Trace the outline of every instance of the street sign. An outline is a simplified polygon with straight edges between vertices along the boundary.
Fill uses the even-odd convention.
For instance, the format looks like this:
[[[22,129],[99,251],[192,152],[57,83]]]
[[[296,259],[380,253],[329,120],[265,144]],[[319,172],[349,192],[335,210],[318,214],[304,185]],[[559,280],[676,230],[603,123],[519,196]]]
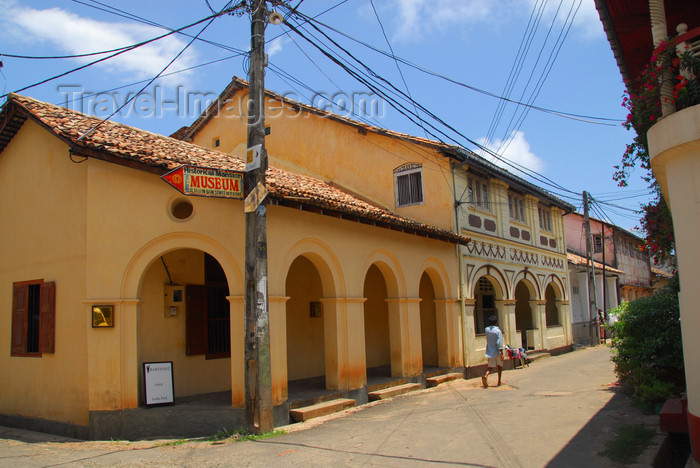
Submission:
[[[184,165],[162,176],[162,179],[181,192],[186,195],[243,199],[244,197],[243,180],[243,172]]]
[[[247,213],[255,211],[268,193],[268,191],[265,186],[262,185],[259,181],[257,185],[244,200],[244,212]]]

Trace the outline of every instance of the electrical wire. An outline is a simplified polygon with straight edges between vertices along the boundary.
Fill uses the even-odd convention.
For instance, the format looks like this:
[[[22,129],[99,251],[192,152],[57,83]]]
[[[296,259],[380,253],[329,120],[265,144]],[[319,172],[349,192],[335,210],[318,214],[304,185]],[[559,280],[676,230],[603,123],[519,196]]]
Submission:
[[[544,70],[535,86],[528,100],[528,104],[534,103],[551,71],[565,41],[572,27],[576,16],[582,4],[582,0],[580,0],[576,9],[572,14],[573,6],[572,1],[572,8],[567,16],[557,41],[550,52],[550,54]],[[521,127],[531,108],[524,107],[521,111],[520,116],[516,121],[515,129],[510,132],[510,137],[507,139],[507,143],[500,145],[503,147],[502,151],[506,150]],[[506,134],[510,131],[507,129]],[[566,25],[568,20],[568,28]],[[564,34],[564,27],[566,30]]]
[[[67,99],[61,103],[64,107],[68,104],[82,99],[93,97],[103,94],[110,93],[119,90],[124,89],[147,82],[152,79],[149,78],[129,83],[124,85],[93,93],[82,94],[78,97],[73,99]],[[207,62],[182,69],[177,70],[169,73],[164,73],[158,77],[157,81],[163,78],[181,73],[206,66],[238,57],[243,54],[237,54],[229,56]],[[247,52],[242,53],[246,54]]]
[[[531,69],[528,79],[524,87],[518,100],[522,102],[528,87],[532,79],[543,52],[546,46],[547,42],[557,18],[559,10],[564,0],[560,0],[559,5],[555,13],[549,28],[543,41],[541,47],[534,64]],[[519,107],[516,107],[504,133],[504,137],[501,142],[497,150],[499,152],[503,150],[503,145],[509,138],[513,134],[509,132],[509,129],[514,117],[517,113]],[[515,86],[515,84],[522,68],[526,55],[524,54],[516,77],[511,84],[511,91]],[[540,9],[538,17],[538,25],[547,2],[543,1],[540,6]],[[528,53],[536,32],[536,28],[533,28],[533,29],[527,49]],[[531,104],[531,102],[527,102],[527,104]]]
[[[95,5],[79,0],[70,0],[76,3],[101,11],[120,17],[169,31],[174,31],[173,29],[160,23],[150,20],[138,15],[96,0],[88,0],[97,5]],[[197,38],[198,41],[224,49],[233,52],[239,53],[244,51],[221,43],[202,38]],[[186,37],[192,38],[193,36],[181,30],[177,30],[178,33]],[[238,5],[231,8],[234,10],[241,7],[246,3],[244,1],[240,1]],[[96,6],[99,5],[103,7]]]
[[[420,119],[420,116],[414,116],[412,117],[408,115],[413,113],[412,111],[394,100],[391,96],[381,92],[371,84],[355,73],[346,66],[341,63],[338,59],[332,56],[312,41],[304,36],[299,30],[295,31],[332,60],[347,72],[374,91],[374,92],[383,96],[390,105],[411,121],[415,123],[415,119]],[[428,115],[440,122],[440,123],[469,141],[472,144],[478,147],[478,143],[463,135],[433,114],[420,104],[416,104],[420,109]],[[450,140],[461,146],[459,142],[428,122],[424,120],[422,121],[440,134],[446,137]],[[519,168],[510,161],[504,160],[504,163],[522,172],[527,173],[528,169],[523,166]],[[553,186],[551,185],[557,186],[556,182],[548,183],[540,179],[538,180],[538,175],[526,174],[529,176],[543,184]],[[405,93],[403,93],[390,83],[372,71],[372,75],[380,78],[387,83],[397,92],[405,97]],[[430,131],[428,132],[439,141],[443,142],[441,138],[434,133]],[[358,61],[354,56],[339,46],[347,54],[355,60]],[[493,154],[497,159],[503,159],[500,155]],[[559,185],[564,191],[568,190],[560,186]],[[364,66],[369,69],[366,65],[362,64]],[[558,195],[560,195],[553,191],[552,192]],[[310,25],[314,28],[314,24]],[[330,41],[337,45],[334,41]],[[290,26],[287,22],[287,26]]]
[[[426,68],[371,45],[317,19],[317,16],[313,17],[308,17],[302,13],[298,13],[305,21],[309,23],[313,22],[348,39],[380,54],[390,58],[428,75],[438,78],[456,85],[487,96],[507,102],[522,106],[528,107],[541,112],[550,114],[569,119],[593,124],[617,127],[624,120],[612,118],[599,117],[556,110],[528,104],[512,100],[506,97],[472,86]]]
[[[310,25],[351,58],[367,70],[370,74],[388,85],[393,91],[416,105],[421,111],[476,147],[481,148],[505,164],[543,184],[567,192],[578,195],[578,193],[569,190],[539,173],[507,159],[469,138],[441,119],[420,104],[408,98],[408,96],[368,67],[318,28],[312,22]],[[315,43],[286,21],[287,26],[351,75],[387,100],[389,104],[407,118],[414,123],[417,118],[437,132],[461,147],[461,143],[433,125],[416,115],[412,117],[406,114],[414,114],[411,110],[402,105],[386,93],[382,92],[370,83],[351,70],[328,52]],[[444,143],[444,141],[432,131],[428,131],[433,137]]]
[[[534,36],[534,32],[538,29],[540,19],[546,2],[543,0],[541,4],[537,0],[533,6],[527,26],[523,34],[520,45],[515,57],[507,80],[502,93],[506,98],[510,98],[513,88],[522,68],[522,63],[527,55]],[[493,116],[485,138],[485,146],[489,146],[492,140],[493,136],[508,103],[506,100],[500,100]],[[538,14],[535,16],[536,9]],[[540,5],[538,11],[538,4]]]
[[[169,32],[151,39],[134,44],[122,50],[72,69],[26,86],[14,91],[16,94],[26,90],[73,73],[110,59],[114,57],[164,38],[174,34],[178,32],[200,24],[206,21],[211,20],[228,12],[229,11],[223,10],[218,15],[211,15],[188,25]],[[9,93],[0,94],[0,98],[7,97]],[[237,7],[227,9],[231,11]]]
[[[213,22],[216,19],[222,15],[224,11],[228,8],[232,2],[228,2],[224,8],[217,14],[212,15],[208,22],[202,28],[195,37],[192,38],[188,44],[184,46],[180,52],[172,59],[168,63],[160,72],[146,83],[137,93],[133,94],[120,106],[111,114],[107,117],[103,119],[89,130],[78,137],[77,141],[80,141],[95,131],[105,122],[109,120],[126,106],[130,103],[167,70],[192,44]]]

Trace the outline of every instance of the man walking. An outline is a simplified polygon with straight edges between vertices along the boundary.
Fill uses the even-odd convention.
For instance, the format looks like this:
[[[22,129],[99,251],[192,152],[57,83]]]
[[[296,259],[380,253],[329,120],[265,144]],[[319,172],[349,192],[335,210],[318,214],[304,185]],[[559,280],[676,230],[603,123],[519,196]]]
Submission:
[[[501,378],[503,366],[503,336],[501,331],[497,325],[498,320],[495,315],[488,318],[489,326],[485,328],[486,338],[486,348],[485,355],[488,360],[487,369],[484,376],[482,376],[482,383],[484,388],[488,388],[488,375],[492,372],[493,368],[497,368],[498,381],[497,386],[501,386]]]

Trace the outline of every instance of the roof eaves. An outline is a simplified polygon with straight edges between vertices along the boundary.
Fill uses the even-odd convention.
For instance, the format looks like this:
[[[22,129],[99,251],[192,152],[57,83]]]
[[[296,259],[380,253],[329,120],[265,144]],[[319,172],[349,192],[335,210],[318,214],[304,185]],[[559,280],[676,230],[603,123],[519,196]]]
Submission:
[[[623,56],[619,41],[612,22],[607,0],[594,0],[595,6],[597,10],[609,43],[619,69],[622,76],[625,82],[630,82],[630,78],[629,71]]]
[[[509,185],[531,193],[545,199],[554,205],[564,208],[568,212],[575,211],[575,207],[571,204],[562,200],[544,189],[533,184],[521,178],[481,157],[466,149],[453,145],[450,149],[456,153],[460,158],[460,162],[465,162],[477,166],[482,170],[497,177],[505,180]]]
[[[23,121],[30,118],[69,146],[71,154],[103,160],[124,166],[160,175],[183,164],[208,165],[224,169],[241,170],[244,162],[229,155],[197,146],[183,141],[112,122],[105,123],[98,131],[83,133],[94,126],[100,119],[14,94],[3,109],[4,113],[10,109],[25,116]],[[317,212],[326,212],[335,217],[335,213],[343,213],[350,217],[369,224],[458,244],[467,244],[471,239],[447,230],[404,218],[318,179],[270,167],[268,171],[268,186],[271,198],[282,200],[294,200],[298,204],[311,208]],[[80,141],[80,134],[89,135]]]

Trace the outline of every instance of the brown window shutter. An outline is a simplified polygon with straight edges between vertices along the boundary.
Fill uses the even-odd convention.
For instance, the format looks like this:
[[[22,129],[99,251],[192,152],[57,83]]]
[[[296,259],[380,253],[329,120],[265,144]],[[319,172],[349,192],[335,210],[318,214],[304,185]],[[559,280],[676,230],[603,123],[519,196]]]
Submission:
[[[28,291],[29,285],[25,283],[23,284],[13,284],[12,336],[11,355],[22,355],[26,353],[26,346],[27,330],[26,330]]]
[[[206,354],[207,350],[207,335],[206,308],[207,290],[206,286],[198,285],[186,285],[186,355],[191,355]]]
[[[41,284],[40,297],[40,316],[39,339],[39,353],[54,353],[55,343],[55,282],[46,282]]]

